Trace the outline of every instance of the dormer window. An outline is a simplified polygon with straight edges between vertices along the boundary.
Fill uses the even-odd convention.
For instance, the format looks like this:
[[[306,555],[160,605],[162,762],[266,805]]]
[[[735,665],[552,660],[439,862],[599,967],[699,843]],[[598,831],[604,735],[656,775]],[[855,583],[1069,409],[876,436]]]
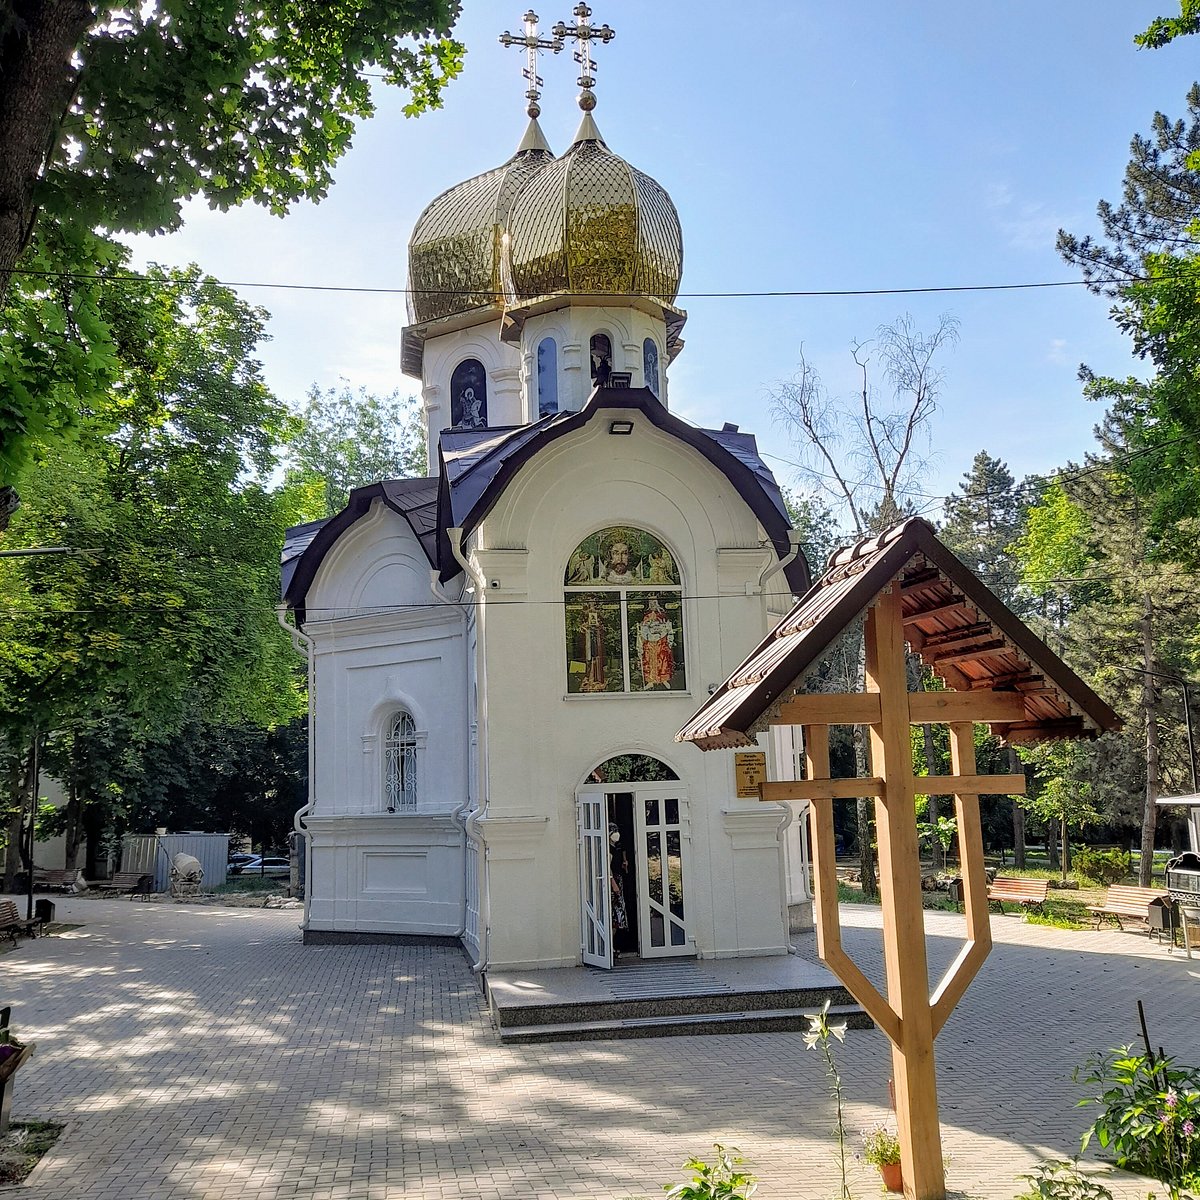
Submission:
[[[451,376],[451,423],[454,428],[470,429],[486,427],[488,423],[487,402],[487,376],[484,366],[479,360],[471,358],[459,363]]]

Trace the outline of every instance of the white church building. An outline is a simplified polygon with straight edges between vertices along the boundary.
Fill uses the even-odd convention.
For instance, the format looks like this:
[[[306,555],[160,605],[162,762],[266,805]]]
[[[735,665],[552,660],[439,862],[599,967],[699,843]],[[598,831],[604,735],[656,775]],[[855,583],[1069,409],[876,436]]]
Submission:
[[[534,73],[528,130],[511,159],[439,195],[420,216],[410,242],[410,323],[402,332],[402,370],[421,381],[432,477],[382,481],[356,490],[336,517],[292,530],[283,552],[283,595],[310,666],[310,800],[297,818],[306,838],[305,940],[459,939],[480,968],[531,969],[685,956],[704,957],[787,954],[790,931],[810,921],[801,809],[760,803],[735,777],[735,760],[677,744],[674,735],[810,583],[777,483],[747,432],[699,429],[671,413],[671,369],[687,314],[675,306],[684,262],[681,223],[666,190],[609,149],[595,124],[584,18],[582,120],[574,142],[556,158],[539,128]],[[792,748],[758,739],[774,779],[792,777]],[[749,778],[764,768],[760,754],[736,764]]]

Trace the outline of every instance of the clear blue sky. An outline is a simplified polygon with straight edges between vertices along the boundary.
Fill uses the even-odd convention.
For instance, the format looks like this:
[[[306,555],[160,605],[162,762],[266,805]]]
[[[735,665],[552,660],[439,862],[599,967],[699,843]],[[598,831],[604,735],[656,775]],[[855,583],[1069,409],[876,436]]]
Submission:
[[[744,0],[736,6],[700,0],[594,0],[594,21],[613,25],[617,40],[597,50],[597,120],[610,147],[665,185],[679,209],[685,238],[684,292],[869,289],[1073,279],[1053,250],[1056,230],[1091,231],[1099,198],[1118,199],[1130,139],[1160,110],[1177,117],[1200,66],[1200,40],[1191,37],[1160,51],[1138,51],[1131,40],[1170,0],[1011,0],[986,6],[947,0],[837,4],[812,0]],[[946,386],[933,432],[935,459],[921,492],[946,493],[982,447],[1006,460],[1015,474],[1048,470],[1086,452],[1099,411],[1080,397],[1077,364],[1120,375],[1135,368],[1101,301],[1075,288],[1004,293],[780,299],[680,299],[690,313],[684,352],[671,370],[672,406],[701,425],[733,421],[758,434],[762,449],[789,459],[797,454],[770,420],[768,392],[794,370],[801,344],[834,393],[854,389],[850,344],[906,311],[927,329],[946,311],[960,321],[961,341],[945,358]],[[524,130],[522,55],[496,42],[504,28],[518,29],[524,5],[466,0],[458,31],[468,48],[465,73],[449,88],[444,109],[407,121],[400,92],[379,86],[379,115],[360,130],[325,202],[302,205],[282,221],[254,207],[224,214],[191,205],[184,230],[167,238],[137,240],[138,255],[164,263],[195,261],[219,279],[403,288],[408,235],[419,212],[441,189],[507,159]],[[282,398],[296,403],[312,383],[416,392],[398,368],[404,298],[245,289],[240,294],[273,313],[263,359],[267,380]],[[575,66],[568,53],[543,59],[543,126],[556,152],[566,148],[577,122]],[[570,16],[571,3],[542,1],[542,29]]]

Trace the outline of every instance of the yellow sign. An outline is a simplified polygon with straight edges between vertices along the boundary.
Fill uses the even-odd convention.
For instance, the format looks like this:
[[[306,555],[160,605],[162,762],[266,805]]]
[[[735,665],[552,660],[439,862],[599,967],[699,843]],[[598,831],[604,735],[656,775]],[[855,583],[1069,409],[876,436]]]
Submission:
[[[758,799],[760,795],[759,785],[767,781],[766,753],[762,752],[735,753],[735,769],[736,793],[739,798],[749,798]]]

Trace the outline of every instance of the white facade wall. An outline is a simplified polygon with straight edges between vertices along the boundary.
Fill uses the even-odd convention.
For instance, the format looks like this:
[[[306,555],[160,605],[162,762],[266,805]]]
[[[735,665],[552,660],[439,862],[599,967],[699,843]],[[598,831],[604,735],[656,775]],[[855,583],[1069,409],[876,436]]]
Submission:
[[[581,430],[550,445],[524,467],[469,542],[470,560],[483,586],[478,665],[488,695],[481,726],[484,811],[472,822],[487,848],[485,873],[489,963],[493,968],[566,966],[580,961],[580,902],[575,793],[593,769],[612,755],[643,752],[674,768],[687,791],[691,834],[683,850],[689,936],[702,957],[786,952],[788,942],[781,833],[789,817],[785,809],[735,797],[732,756],[675,744],[673,735],[769,628],[767,602],[756,581],[775,560],[753,515],[728,480],[698,453],[634,413],[635,434],[614,439],[602,413]],[[675,555],[682,571],[688,692],[567,696],[562,577],[571,552],[586,536],[609,525],[636,525],[661,538]]]
[[[429,562],[406,521],[378,502],[368,516],[348,531],[324,561],[308,593],[306,633],[312,640],[318,710],[312,727],[315,749],[312,807],[306,819],[311,844],[306,928],[316,931],[459,934],[463,924],[463,830],[455,814],[467,805],[468,744],[466,627],[460,607],[439,603],[431,591]],[[417,741],[417,810],[386,812],[383,744],[392,718],[400,708],[413,715]]]

